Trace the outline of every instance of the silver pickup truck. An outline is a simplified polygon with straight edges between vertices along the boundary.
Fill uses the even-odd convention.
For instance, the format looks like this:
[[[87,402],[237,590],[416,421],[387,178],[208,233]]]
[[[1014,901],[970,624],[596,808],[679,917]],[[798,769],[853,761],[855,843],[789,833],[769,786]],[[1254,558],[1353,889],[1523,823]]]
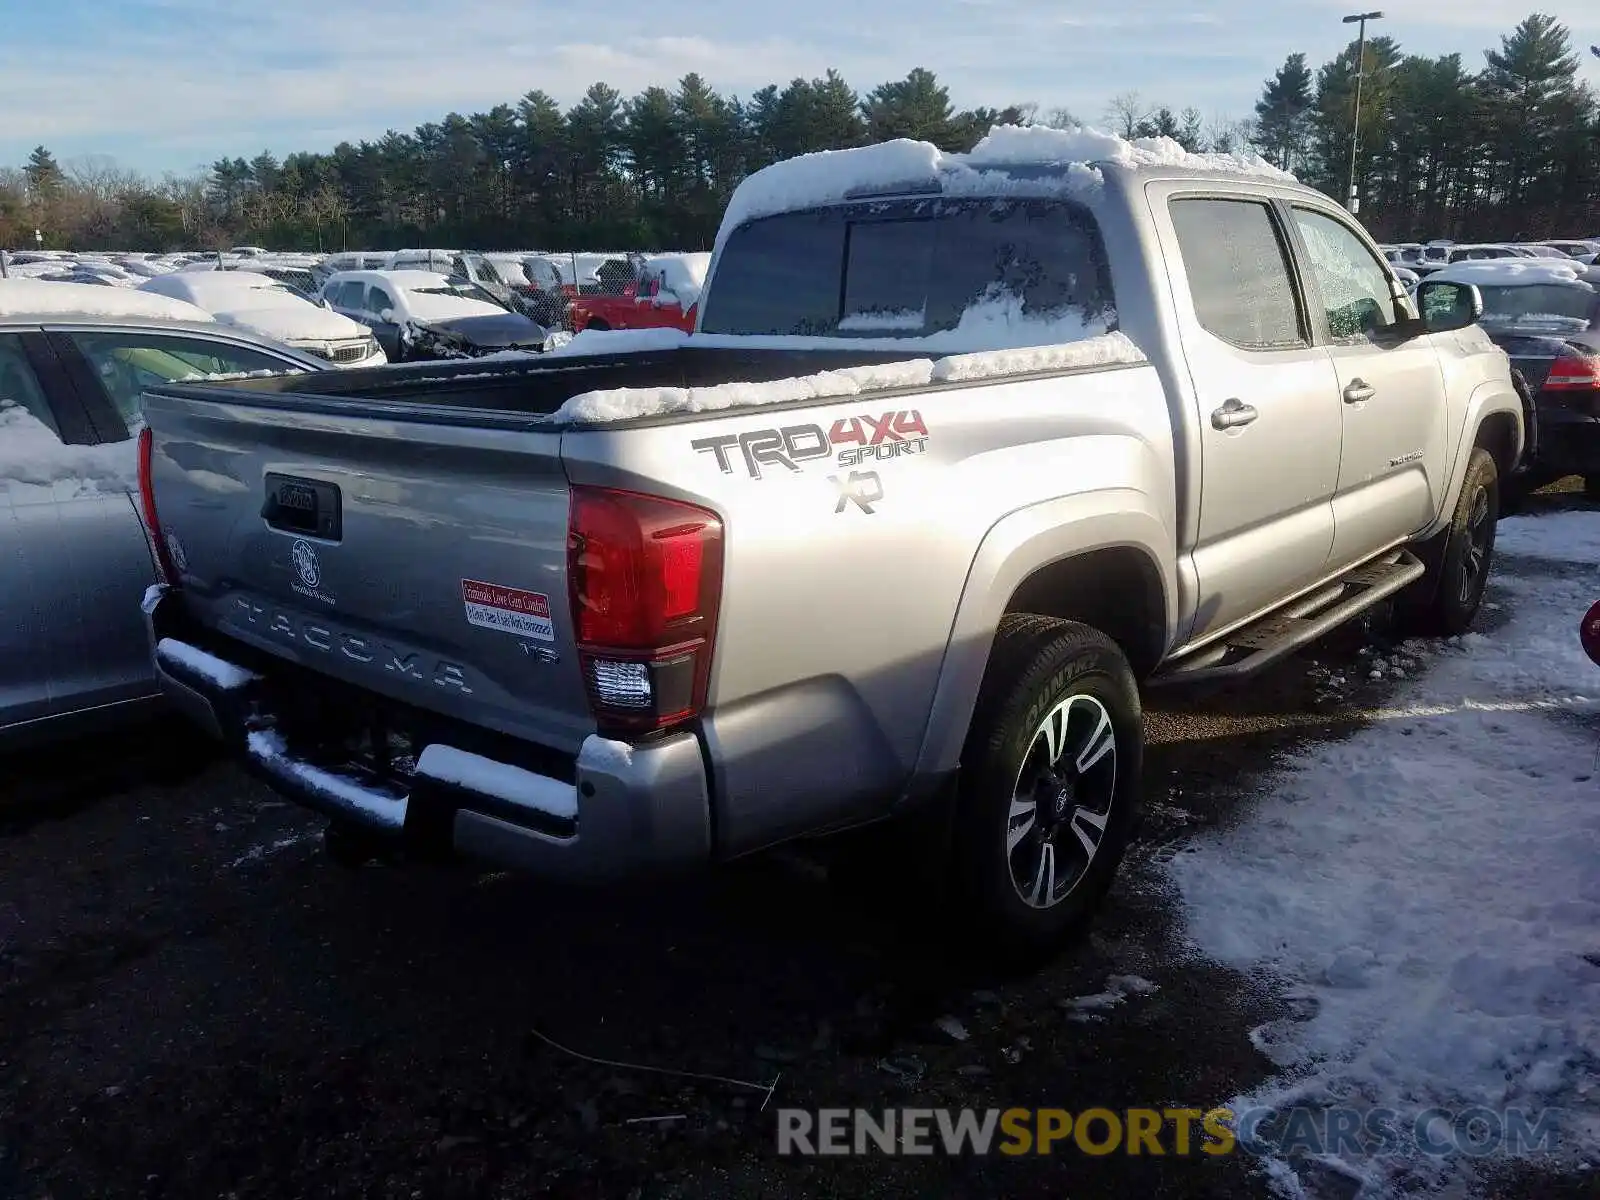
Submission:
[[[156,665],[167,693],[285,793],[332,816],[330,846],[358,859],[386,840],[582,881],[728,859],[791,839],[874,823],[920,830],[988,944],[1048,948],[1104,894],[1137,820],[1141,796],[1142,684],[1242,677],[1389,597],[1416,630],[1463,631],[1479,607],[1494,541],[1499,485],[1523,451],[1522,409],[1504,356],[1474,324],[1482,303],[1470,285],[1422,285],[1416,314],[1366,233],[1326,197],[1252,164],[1128,148],[1095,162],[1017,152],[1028,132],[957,157],[907,143],[783,163],[751,177],[729,204],[694,335],[588,335],[563,353],[517,362],[162,387],[148,393],[142,492],[167,581],[144,599]]]

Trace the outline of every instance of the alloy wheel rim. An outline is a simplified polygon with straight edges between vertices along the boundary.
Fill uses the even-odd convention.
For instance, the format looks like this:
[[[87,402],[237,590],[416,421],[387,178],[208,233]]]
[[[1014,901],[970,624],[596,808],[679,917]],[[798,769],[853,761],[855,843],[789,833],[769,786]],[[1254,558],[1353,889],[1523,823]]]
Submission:
[[[1048,909],[1061,903],[1084,878],[1103,844],[1116,788],[1117,751],[1114,727],[1104,703],[1092,696],[1077,693],[1058,702],[1038,725],[1022,760],[1012,794],[1005,832],[1005,851],[1011,882],[1018,896],[1030,907]]]

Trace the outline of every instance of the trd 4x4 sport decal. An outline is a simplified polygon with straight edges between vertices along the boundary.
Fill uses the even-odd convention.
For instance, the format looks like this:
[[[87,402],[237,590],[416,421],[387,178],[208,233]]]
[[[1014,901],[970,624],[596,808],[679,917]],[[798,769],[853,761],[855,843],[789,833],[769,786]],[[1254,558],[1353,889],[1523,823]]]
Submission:
[[[738,435],[727,434],[691,440],[692,450],[713,455],[722,473],[733,473],[735,461],[741,461],[751,478],[762,479],[763,467],[781,467],[796,473],[804,462],[830,457],[842,468],[926,452],[929,434],[919,410],[902,410],[874,416],[866,415],[834,421],[829,429],[813,423],[754,430]]]

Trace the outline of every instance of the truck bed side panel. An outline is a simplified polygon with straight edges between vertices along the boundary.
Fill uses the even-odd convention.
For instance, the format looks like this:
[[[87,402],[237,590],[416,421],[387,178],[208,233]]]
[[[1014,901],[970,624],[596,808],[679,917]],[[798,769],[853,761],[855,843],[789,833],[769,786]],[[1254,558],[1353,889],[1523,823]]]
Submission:
[[[910,785],[958,610],[980,542],[1007,513],[1060,496],[1140,486],[1167,531],[1173,528],[1172,450],[1165,395],[1153,368],[1137,367],[857,398],[808,407],[748,409],[662,428],[569,433],[562,446],[567,472],[575,481],[667,492],[717,509],[726,519],[726,574],[705,736],[714,766],[719,849],[731,854],[872,811],[871,800],[889,803]],[[1174,545],[1157,548],[1170,561]]]

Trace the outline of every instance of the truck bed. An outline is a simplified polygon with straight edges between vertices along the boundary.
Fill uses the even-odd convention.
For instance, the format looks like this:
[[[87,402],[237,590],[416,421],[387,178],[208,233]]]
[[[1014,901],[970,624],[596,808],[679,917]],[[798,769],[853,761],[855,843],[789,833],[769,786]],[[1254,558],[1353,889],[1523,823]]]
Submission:
[[[404,403],[408,420],[454,423],[449,410],[491,411],[538,418],[540,426],[570,398],[589,392],[625,388],[688,388],[733,383],[759,383],[859,365],[908,360],[929,355],[915,350],[815,350],[684,347],[665,350],[594,355],[554,355],[519,361],[510,359],[446,361],[166,386],[157,392],[216,401],[291,407],[302,412],[346,412],[351,402]]]

